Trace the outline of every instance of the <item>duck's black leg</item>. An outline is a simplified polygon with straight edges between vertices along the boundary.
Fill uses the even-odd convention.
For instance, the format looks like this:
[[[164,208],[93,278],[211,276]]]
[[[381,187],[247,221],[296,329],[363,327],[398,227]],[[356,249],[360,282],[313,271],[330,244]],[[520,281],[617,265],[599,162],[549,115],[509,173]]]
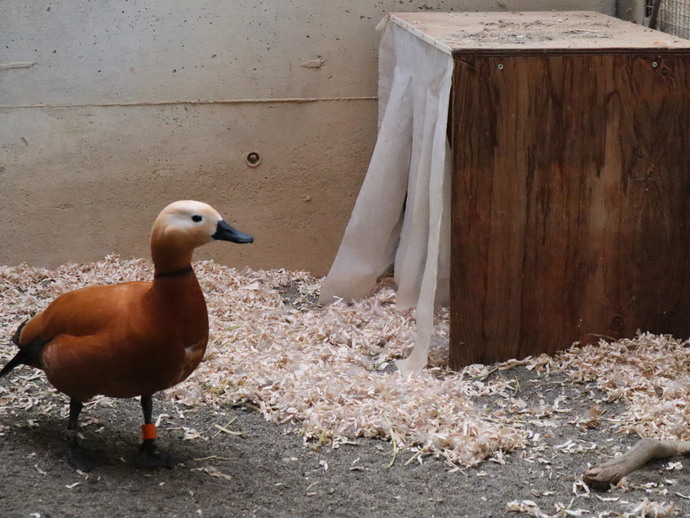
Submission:
[[[86,449],[79,445],[78,440],[78,421],[83,405],[80,401],[73,398],[70,401],[69,421],[66,434],[68,445],[68,460],[71,466],[84,472],[89,472],[94,468],[109,463],[107,457],[103,454]]]
[[[152,469],[164,467],[170,469],[182,461],[168,454],[159,451],[156,446],[156,428],[152,418],[152,396],[141,396],[141,405],[144,416],[144,424],[142,427],[142,435],[143,441],[135,461],[136,466],[141,469]]]

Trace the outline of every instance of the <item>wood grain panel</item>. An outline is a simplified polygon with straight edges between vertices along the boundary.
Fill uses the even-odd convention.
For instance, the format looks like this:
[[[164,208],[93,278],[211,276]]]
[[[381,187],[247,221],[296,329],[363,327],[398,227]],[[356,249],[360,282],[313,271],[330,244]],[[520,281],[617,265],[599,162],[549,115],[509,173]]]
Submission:
[[[555,352],[588,335],[631,336],[639,329],[685,337],[690,336],[690,258],[688,246],[690,239],[690,149],[685,143],[690,127],[690,55],[626,54],[622,55],[462,56],[456,59],[451,127],[453,154],[452,201],[451,368]]]

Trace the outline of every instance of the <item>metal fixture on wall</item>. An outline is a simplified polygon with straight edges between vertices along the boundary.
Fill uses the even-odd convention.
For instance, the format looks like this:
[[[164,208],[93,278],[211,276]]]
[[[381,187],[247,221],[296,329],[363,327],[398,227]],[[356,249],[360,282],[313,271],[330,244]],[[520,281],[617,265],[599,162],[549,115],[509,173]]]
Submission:
[[[248,166],[253,167],[258,167],[261,162],[261,158],[260,156],[257,152],[253,151],[248,153],[245,156],[245,160]]]

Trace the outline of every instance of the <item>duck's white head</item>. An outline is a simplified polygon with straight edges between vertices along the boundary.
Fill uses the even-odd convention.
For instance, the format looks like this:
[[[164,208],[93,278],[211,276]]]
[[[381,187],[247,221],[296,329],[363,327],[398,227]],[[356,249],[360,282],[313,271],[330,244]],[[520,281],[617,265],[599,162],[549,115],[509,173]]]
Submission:
[[[174,264],[191,260],[191,254],[194,249],[215,240],[228,241],[239,243],[253,243],[253,237],[237,230],[224,221],[221,215],[212,207],[206,203],[190,200],[182,200],[171,203],[163,209],[154,222],[151,239],[152,258],[157,267],[165,263]]]

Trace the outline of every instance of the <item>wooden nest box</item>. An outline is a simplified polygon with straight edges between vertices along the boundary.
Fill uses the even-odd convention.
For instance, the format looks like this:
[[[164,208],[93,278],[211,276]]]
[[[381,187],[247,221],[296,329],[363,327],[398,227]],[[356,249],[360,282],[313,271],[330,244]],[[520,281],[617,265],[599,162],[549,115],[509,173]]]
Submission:
[[[449,129],[452,150],[451,269],[451,368],[474,363],[489,363],[562,350],[576,341],[634,336],[637,330],[671,334],[683,338],[690,336],[690,41],[592,12],[526,12],[522,13],[423,13],[403,16],[420,37],[440,41],[452,49],[454,68]]]

